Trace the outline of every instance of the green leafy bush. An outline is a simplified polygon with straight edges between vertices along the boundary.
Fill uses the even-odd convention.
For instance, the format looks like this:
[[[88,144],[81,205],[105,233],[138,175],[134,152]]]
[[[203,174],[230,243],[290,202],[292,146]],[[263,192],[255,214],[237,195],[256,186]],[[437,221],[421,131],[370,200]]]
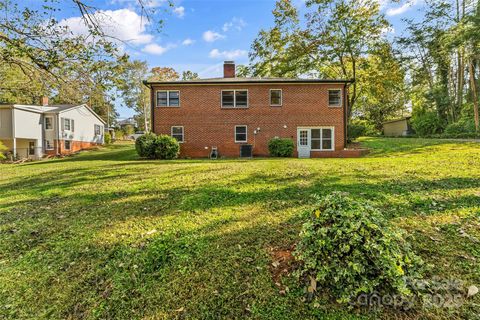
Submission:
[[[0,160],[2,160],[6,159],[5,154],[4,156],[4,151],[8,150],[7,147],[5,147],[0,141]]]
[[[108,144],[107,145],[112,143],[112,138],[110,134],[111,133],[106,132],[104,135],[104,144]]]
[[[419,277],[422,263],[421,259],[413,253],[402,232],[389,226],[379,211],[371,206],[362,202],[354,200],[344,193],[332,193],[319,201],[313,212],[309,213],[308,221],[303,225],[295,252],[296,258],[304,263],[301,272],[302,276],[309,276],[317,280],[317,285],[331,294],[341,303],[347,303],[356,298],[361,294],[382,293],[394,293],[407,296],[413,293],[406,282],[408,277]]]
[[[275,157],[289,157],[293,156],[294,148],[294,143],[292,139],[288,138],[273,138],[269,140],[268,144],[268,148],[270,156]]]
[[[137,152],[140,157],[144,158],[148,158],[152,159],[155,158],[155,145],[156,135],[152,133],[148,133],[139,137],[135,140],[135,147]]]
[[[364,125],[360,124],[356,124],[352,123],[347,126],[347,137],[348,142],[351,142],[355,140],[359,137],[364,136],[366,133],[366,128]]]
[[[422,111],[414,114],[411,120],[411,124],[417,135],[421,137],[425,137],[434,134],[440,133],[442,130],[442,126],[436,112],[430,111]]]
[[[461,118],[460,120],[454,123],[449,124],[445,129],[444,134],[447,135],[451,136],[456,135],[464,135],[474,134],[476,133],[475,124],[473,118],[471,119]]]
[[[177,158],[180,151],[180,145],[176,139],[167,135],[160,135],[155,138],[154,143],[154,158],[158,159],[162,159],[169,160]]]

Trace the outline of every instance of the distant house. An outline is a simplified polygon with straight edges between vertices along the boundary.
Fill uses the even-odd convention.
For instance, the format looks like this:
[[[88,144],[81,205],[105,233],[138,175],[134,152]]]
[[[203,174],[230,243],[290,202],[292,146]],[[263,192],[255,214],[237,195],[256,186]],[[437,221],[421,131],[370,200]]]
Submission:
[[[388,121],[383,123],[383,131],[385,136],[406,136],[410,135],[414,133],[414,131],[411,126],[410,121],[411,117],[409,116],[404,118]]]
[[[76,105],[48,105],[48,99],[42,98],[42,105],[0,105],[0,140],[16,158],[39,158],[46,154],[55,155],[66,154],[91,147],[103,143],[105,122],[86,104]]]
[[[346,119],[348,104],[348,86],[353,81],[338,79],[320,79],[248,78],[236,77],[234,61],[225,61],[223,77],[218,78],[177,81],[147,81],[143,83],[151,89],[151,115],[152,131],[157,134],[169,134],[181,143],[181,156],[190,157],[207,157],[218,152],[219,156],[233,157],[268,156],[268,140],[277,137],[293,139],[295,146],[295,155],[302,158],[319,157],[343,157],[360,156],[359,150],[346,150]]]

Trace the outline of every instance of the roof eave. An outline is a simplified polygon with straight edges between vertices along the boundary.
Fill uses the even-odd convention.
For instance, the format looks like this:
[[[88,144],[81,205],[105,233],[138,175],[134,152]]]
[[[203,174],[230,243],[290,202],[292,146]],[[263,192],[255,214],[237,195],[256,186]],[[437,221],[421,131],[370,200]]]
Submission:
[[[244,81],[246,80],[216,81],[215,80],[209,81],[150,81],[144,80],[143,83],[145,86],[150,87],[153,85],[200,85],[217,84],[215,85],[224,84],[324,84],[331,83],[347,84],[355,82],[354,80],[334,79],[295,79],[293,80],[252,80]]]

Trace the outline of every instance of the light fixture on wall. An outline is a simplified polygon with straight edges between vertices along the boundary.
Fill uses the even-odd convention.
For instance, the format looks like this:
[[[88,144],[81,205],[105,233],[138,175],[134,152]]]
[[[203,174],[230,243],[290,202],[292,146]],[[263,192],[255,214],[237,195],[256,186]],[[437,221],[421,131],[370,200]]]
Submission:
[[[284,125],[283,128],[286,129],[287,129],[287,125]]]

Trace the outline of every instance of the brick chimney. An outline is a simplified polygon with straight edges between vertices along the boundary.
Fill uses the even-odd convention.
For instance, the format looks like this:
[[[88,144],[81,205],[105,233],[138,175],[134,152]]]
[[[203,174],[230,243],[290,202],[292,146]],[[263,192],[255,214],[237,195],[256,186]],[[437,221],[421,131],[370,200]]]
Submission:
[[[233,61],[224,61],[224,78],[235,78],[235,62]]]
[[[49,103],[49,98],[45,96],[42,96],[40,100],[40,105],[43,106],[47,106]]]

